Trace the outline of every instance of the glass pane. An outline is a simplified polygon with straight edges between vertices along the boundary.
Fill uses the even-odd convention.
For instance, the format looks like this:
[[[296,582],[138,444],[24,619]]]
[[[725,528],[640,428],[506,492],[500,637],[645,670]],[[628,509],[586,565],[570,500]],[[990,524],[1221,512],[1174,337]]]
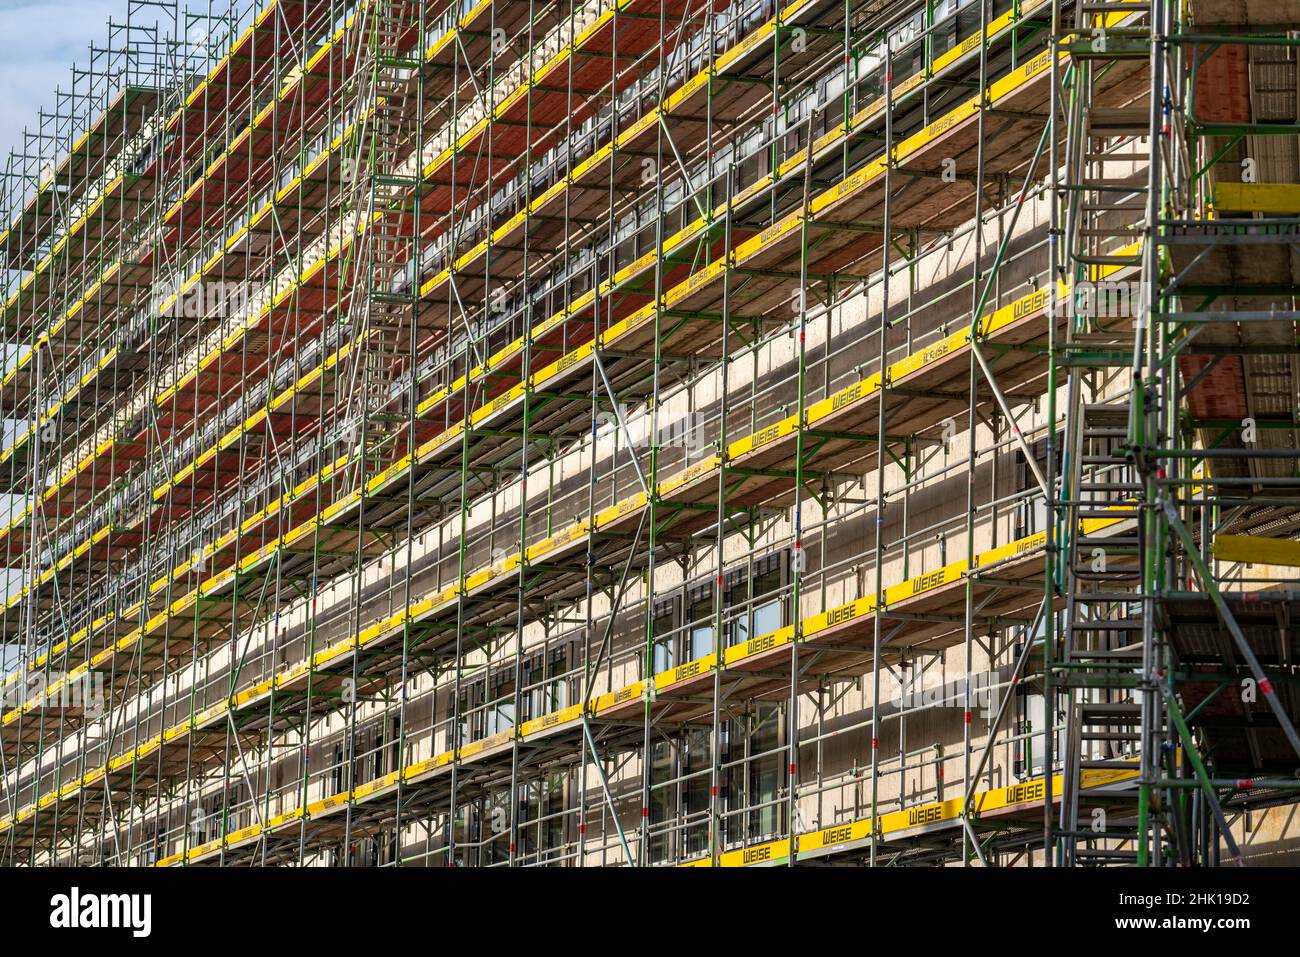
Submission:
[[[781,602],[774,599],[755,608],[753,612],[753,632],[755,636],[761,636],[778,630],[781,626]]]
[[[732,634],[729,644],[742,644],[747,641],[751,636],[749,626],[749,622],[746,615],[740,614],[732,623]]]
[[[688,660],[694,660],[703,656],[712,651],[713,643],[713,630],[712,625],[706,626],[694,626],[691,631]]]
[[[670,641],[665,640],[656,642],[654,649],[653,673],[657,673],[673,668],[675,664]]]

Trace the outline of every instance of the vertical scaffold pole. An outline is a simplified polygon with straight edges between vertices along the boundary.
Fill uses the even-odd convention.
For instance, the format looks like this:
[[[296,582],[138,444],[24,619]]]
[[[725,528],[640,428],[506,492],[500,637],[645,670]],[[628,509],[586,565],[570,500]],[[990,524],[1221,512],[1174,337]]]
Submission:
[[[889,245],[892,209],[892,173],[894,165],[892,49],[887,32],[884,37],[884,115],[885,119],[883,229],[881,252],[882,270],[882,298],[877,343],[877,368],[881,378],[877,415],[876,483],[874,557],[874,599],[872,653],[872,684],[870,821],[872,837],[869,848],[869,863],[873,868],[878,862],[878,846],[881,835],[879,804],[879,757],[881,733],[881,657],[883,645],[884,579],[883,574],[886,495],[885,478],[887,447],[888,345],[890,272],[889,265]]]

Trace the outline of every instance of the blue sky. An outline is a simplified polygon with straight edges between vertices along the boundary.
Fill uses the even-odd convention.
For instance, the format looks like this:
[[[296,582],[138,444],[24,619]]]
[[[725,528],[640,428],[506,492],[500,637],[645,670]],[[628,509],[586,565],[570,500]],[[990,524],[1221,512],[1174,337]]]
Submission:
[[[54,107],[54,86],[70,87],[72,62],[84,65],[89,62],[89,44],[106,45],[108,35],[107,20],[110,15],[125,20],[127,0],[0,0],[0,34],[3,52],[0,56],[0,158],[6,156],[11,148],[21,145],[20,136],[24,125],[35,127],[38,106]]]
[[[28,0],[0,0],[0,95],[0,170],[11,148],[21,146],[21,133],[25,125],[36,128],[38,106],[54,107],[54,87],[70,88],[73,62],[84,66],[89,63],[89,46],[92,41],[102,46],[107,44],[109,15],[125,20],[127,0],[47,0],[43,2]],[[0,674],[8,670],[10,647],[0,645]],[[12,506],[12,496],[0,496],[0,514],[6,514]],[[0,575],[0,595],[7,595],[11,583]]]

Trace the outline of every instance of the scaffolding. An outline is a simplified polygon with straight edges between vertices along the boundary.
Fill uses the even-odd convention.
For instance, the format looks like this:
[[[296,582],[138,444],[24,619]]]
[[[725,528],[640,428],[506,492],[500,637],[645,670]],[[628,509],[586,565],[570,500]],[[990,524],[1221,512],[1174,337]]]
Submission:
[[[0,729],[0,858],[9,864],[224,865],[736,865],[805,863],[1172,866],[1242,861],[1251,818],[1297,800],[1300,438],[1300,141],[1294,0],[790,0],[269,0],[190,10],[170,0],[129,0],[127,17],[8,159],[3,217],[4,492],[0,547],[10,574],[0,625],[6,656]]]

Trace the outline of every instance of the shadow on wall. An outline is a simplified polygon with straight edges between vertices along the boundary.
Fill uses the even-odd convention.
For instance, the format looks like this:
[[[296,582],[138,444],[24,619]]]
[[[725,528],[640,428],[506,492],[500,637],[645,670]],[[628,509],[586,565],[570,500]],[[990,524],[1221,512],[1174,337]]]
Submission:
[[[1250,828],[1246,834],[1238,834],[1239,845],[1247,866],[1300,866],[1300,809],[1291,806],[1271,808],[1251,815]],[[1245,826],[1243,822],[1238,824],[1238,828]]]

